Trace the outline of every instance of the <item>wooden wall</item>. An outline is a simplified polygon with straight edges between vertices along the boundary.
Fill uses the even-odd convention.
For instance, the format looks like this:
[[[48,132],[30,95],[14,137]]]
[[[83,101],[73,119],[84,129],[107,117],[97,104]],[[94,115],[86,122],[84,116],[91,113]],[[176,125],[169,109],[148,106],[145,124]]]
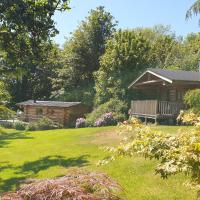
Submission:
[[[76,105],[78,106],[74,106],[67,108],[54,107],[36,106],[25,106],[24,109],[25,120],[30,122],[38,120],[38,119],[43,117],[47,117],[53,120],[54,121],[67,126],[70,125],[75,124],[76,119],[80,117],[84,117],[84,113],[85,115],[88,111],[88,110],[85,106],[81,105]],[[37,110],[42,108],[43,114],[40,115],[39,116]]]

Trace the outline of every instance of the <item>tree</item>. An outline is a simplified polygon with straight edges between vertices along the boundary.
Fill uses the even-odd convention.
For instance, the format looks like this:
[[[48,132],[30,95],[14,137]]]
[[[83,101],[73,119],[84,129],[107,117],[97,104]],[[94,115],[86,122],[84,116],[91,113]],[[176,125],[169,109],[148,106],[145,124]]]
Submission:
[[[9,100],[10,99],[10,95],[7,90],[5,83],[2,81],[0,81],[0,119],[8,119],[13,117],[14,113],[12,110],[8,109],[5,105]],[[0,128],[0,133],[1,135],[2,131]]]
[[[149,43],[141,34],[133,30],[123,30],[125,31],[119,30],[114,36],[114,37],[107,42],[105,54],[102,56],[100,64],[101,64],[99,70],[95,73],[96,81],[96,96],[95,100],[97,106],[108,101],[111,98],[116,98],[120,100],[124,100],[128,101],[132,98],[131,93],[132,92],[128,92],[128,86],[141,71],[148,67],[148,62],[149,52],[150,48]]]
[[[14,71],[12,74],[12,68],[6,66],[4,66],[9,64],[5,60],[4,64],[1,69],[2,69],[2,73],[7,84],[11,97],[11,105],[13,105],[17,102],[19,102],[28,99],[48,99],[51,95],[52,87],[52,83],[51,79],[55,76],[55,69],[59,67],[60,67],[60,50],[57,45],[51,44],[50,46],[47,42],[46,44],[43,44],[43,46],[40,51],[42,56],[42,58],[39,63],[38,61],[37,66],[36,66],[30,63],[28,66],[23,66],[26,68],[20,68],[19,71]],[[19,73],[19,75],[16,74]]]
[[[5,74],[10,76],[10,74],[17,75],[17,78],[19,78],[19,74],[21,79],[27,85],[27,89],[29,89],[32,94],[32,98],[43,97],[43,96],[37,94],[40,93],[37,86],[38,82],[34,79],[44,70],[40,68],[42,67],[45,61],[46,55],[51,46],[51,38],[56,35],[58,31],[55,27],[55,23],[53,19],[53,16],[56,11],[63,11],[69,9],[68,4],[68,0],[55,0],[51,1],[47,0],[28,0],[30,1],[22,0],[18,0],[14,1],[2,1],[0,4],[0,48],[3,53],[1,56],[4,61],[4,66],[0,68],[1,73]],[[25,95],[20,98],[22,99],[30,97],[30,95],[27,95],[25,90]],[[30,79],[33,79],[33,81],[29,82]],[[41,84],[45,82],[40,81]],[[30,74],[33,77],[29,77]]]
[[[111,38],[114,32],[117,23],[113,17],[110,13],[105,11],[104,7],[100,6],[95,9],[90,11],[89,15],[79,26],[72,35],[71,38],[66,41],[62,55],[63,55],[63,68],[59,69],[57,72],[58,75],[54,82],[55,89],[60,89],[60,91],[64,91],[64,95],[57,95],[61,98],[67,100],[72,99],[76,100],[80,100],[85,99],[86,104],[92,105],[93,98],[94,94],[94,80],[93,73],[99,69],[99,63],[100,57],[104,54],[106,41]]]
[[[0,104],[2,104],[4,102],[8,101],[10,99],[10,95],[6,89],[5,83],[1,81],[0,82]]]
[[[176,66],[175,61],[179,57],[181,46],[181,42],[179,38],[178,39],[173,31],[172,33],[170,26],[158,25],[155,26],[151,28],[144,28],[136,29],[136,31],[142,35],[148,41],[150,46],[149,55],[149,65],[154,68],[154,67],[161,68],[171,68],[173,65],[173,68],[178,68],[180,67]]]
[[[198,15],[200,12],[200,0],[197,0],[190,8],[187,12],[186,15],[186,19],[190,18],[194,15]]]

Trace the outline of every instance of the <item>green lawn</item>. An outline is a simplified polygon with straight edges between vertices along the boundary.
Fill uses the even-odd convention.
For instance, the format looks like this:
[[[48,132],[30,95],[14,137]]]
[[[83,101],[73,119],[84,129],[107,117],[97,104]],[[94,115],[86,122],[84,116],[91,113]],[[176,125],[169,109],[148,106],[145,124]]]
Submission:
[[[115,127],[108,127],[106,128],[96,128],[70,129],[46,131],[40,131],[27,133],[11,130],[9,130],[7,134],[0,135],[0,192],[5,192],[13,189],[24,180],[30,178],[46,178],[55,177],[67,174],[69,169],[75,167],[91,170],[99,171],[107,173],[122,185],[126,193],[127,199],[132,200],[190,200],[195,199],[195,193],[187,189],[183,185],[184,181],[186,180],[184,175],[174,176],[167,180],[162,180],[159,175],[154,175],[154,168],[156,164],[156,161],[150,161],[135,155],[135,158],[121,158],[105,166],[96,166],[97,161],[104,158],[108,153],[102,151],[99,147],[103,145],[113,145],[119,142],[120,138],[116,133]],[[177,131],[177,127],[163,126],[154,126],[153,128],[157,130],[162,130],[167,133],[173,133]],[[188,127],[183,128],[188,129]]]

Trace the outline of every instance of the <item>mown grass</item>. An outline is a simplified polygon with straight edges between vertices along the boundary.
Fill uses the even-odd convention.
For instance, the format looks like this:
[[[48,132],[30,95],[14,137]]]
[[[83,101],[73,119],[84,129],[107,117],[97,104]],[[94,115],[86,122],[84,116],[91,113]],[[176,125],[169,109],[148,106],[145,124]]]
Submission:
[[[183,184],[186,179],[184,175],[174,176],[166,180],[161,179],[159,175],[155,175],[154,171],[157,161],[153,160],[150,161],[136,155],[132,158],[120,158],[112,162],[105,166],[97,166],[96,163],[101,159],[102,159],[109,154],[105,152],[99,147],[106,145],[115,145],[120,141],[120,137],[117,135],[115,127],[108,127],[104,128],[96,128],[70,129],[32,132],[26,133],[13,130],[6,130],[6,133],[0,134],[0,193],[15,189],[20,183],[29,178],[48,178],[60,176],[67,174],[70,169],[75,167],[89,170],[105,172],[108,174],[120,183],[124,189],[127,199],[132,200],[190,200],[195,199],[195,193],[185,188]],[[153,129],[162,130],[166,133],[172,133],[177,132],[178,127],[162,126],[157,126]]]

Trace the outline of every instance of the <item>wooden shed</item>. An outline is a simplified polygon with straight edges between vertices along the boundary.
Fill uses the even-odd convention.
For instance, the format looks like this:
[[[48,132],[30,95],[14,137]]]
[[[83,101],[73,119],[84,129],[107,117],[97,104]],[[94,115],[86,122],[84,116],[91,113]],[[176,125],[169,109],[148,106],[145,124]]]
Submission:
[[[73,123],[75,123],[76,118],[83,117],[85,113],[86,114],[88,110],[86,106],[82,105],[81,102],[71,102],[51,101],[39,101],[29,100],[17,104],[22,110],[23,108],[23,113],[20,117],[22,121],[30,122],[38,120],[39,118],[46,117],[51,119],[54,121],[64,125],[69,125]]]
[[[143,117],[146,119],[148,118],[152,118],[156,120],[159,119],[176,119],[176,118],[180,112],[180,110],[185,108],[183,101],[184,96],[187,91],[193,89],[200,88],[200,72],[188,71],[177,71],[154,68],[152,69],[147,69],[144,73],[131,83],[130,87],[128,88],[133,90],[133,92],[137,90],[141,93],[142,99],[132,100],[131,105],[130,114],[134,116]]]

